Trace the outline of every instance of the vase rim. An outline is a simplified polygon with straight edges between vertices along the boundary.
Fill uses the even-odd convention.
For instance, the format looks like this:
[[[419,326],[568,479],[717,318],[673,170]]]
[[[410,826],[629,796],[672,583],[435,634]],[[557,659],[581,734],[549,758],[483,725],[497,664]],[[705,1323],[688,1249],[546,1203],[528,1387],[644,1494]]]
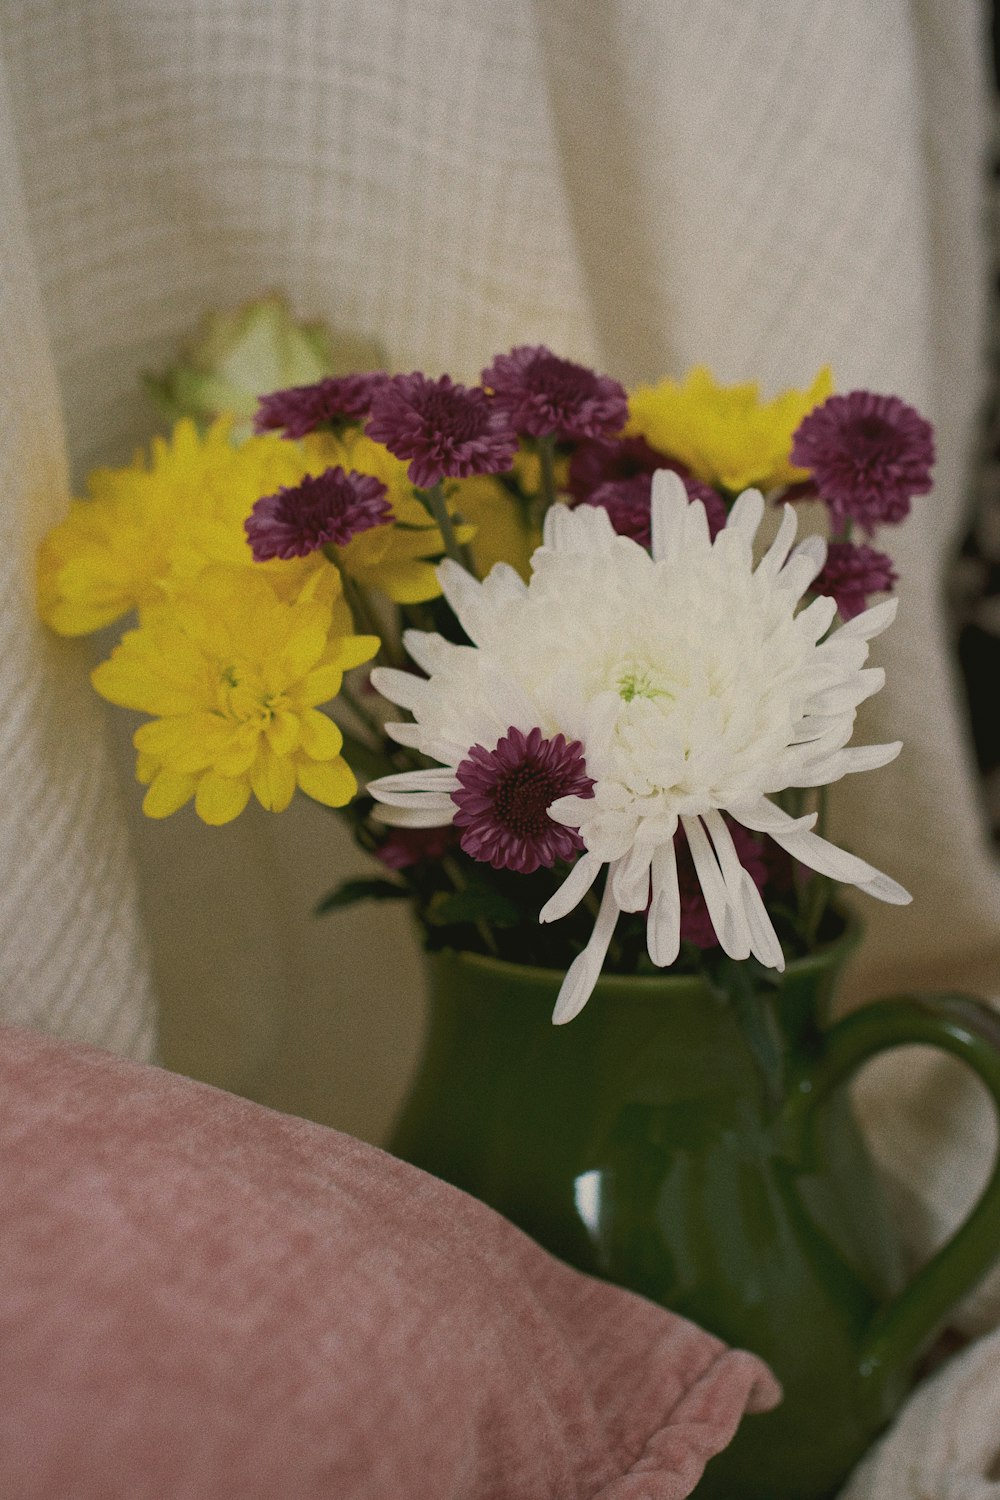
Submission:
[[[859,943],[863,935],[863,922],[852,912],[842,912],[845,922],[844,930],[837,938],[805,956],[789,961],[781,977],[806,976],[845,959]],[[425,955],[431,960],[446,957],[481,971],[502,975],[516,975],[529,982],[550,984],[564,974],[566,970],[524,964],[492,955],[454,949],[445,949]],[[699,974],[673,975],[666,971],[661,974],[601,974],[595,988],[608,993],[626,989],[633,994],[638,990],[661,991],[666,985],[678,992],[703,990],[707,977]]]

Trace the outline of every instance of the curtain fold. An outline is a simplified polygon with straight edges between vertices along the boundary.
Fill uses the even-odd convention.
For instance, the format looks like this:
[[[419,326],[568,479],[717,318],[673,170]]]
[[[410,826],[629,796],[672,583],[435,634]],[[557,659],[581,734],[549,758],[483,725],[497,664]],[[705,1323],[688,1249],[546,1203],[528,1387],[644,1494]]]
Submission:
[[[0,898],[0,1019],[90,1041],[142,1060],[154,1055],[156,1030],[147,951],[137,909],[134,872],[126,828],[106,745],[102,713],[87,683],[85,655],[74,646],[52,640],[34,614],[34,550],[45,528],[59,518],[67,498],[65,446],[58,392],[35,275],[35,259],[28,239],[3,67],[0,55],[0,584],[0,777],[0,855],[4,869]]]

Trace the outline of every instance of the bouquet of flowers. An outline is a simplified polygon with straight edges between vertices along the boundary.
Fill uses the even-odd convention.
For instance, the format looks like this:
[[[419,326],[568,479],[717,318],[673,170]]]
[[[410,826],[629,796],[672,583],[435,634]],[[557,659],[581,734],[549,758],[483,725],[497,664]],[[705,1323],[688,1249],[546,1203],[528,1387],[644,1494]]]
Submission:
[[[329,909],[361,898],[410,899],[428,946],[486,953],[566,972],[553,1020],[568,1022],[586,1002],[600,973],[699,972],[726,957],[776,970],[823,939],[832,884],[844,881],[887,903],[910,899],[896,881],[823,838],[826,786],[889,762],[901,745],[851,745],[857,709],[885,680],[867,661],[869,641],[893,621],[895,576],[889,557],[868,544],[876,528],[901,521],[930,484],[934,442],[928,422],[898,398],[858,390],[836,395],[827,369],[806,389],[763,401],[755,384],[720,386],[705,368],[628,392],[617,382],[535,345],[494,357],[474,387],[426,374],[329,374],[261,396],[249,436],[223,417],[201,427],[186,417],[127,468],[99,470],[40,549],[39,610],[53,630],[75,636],[135,618],[91,680],[105,699],[149,716],[133,736],[146,814],[162,819],[190,802],[206,824],[224,824],[255,800],[278,813],[298,790],[342,815],[385,873],[345,884],[324,903]],[[821,500],[831,536],[797,539],[797,501]],[[781,520],[767,550],[753,547],[765,517],[778,506]]]

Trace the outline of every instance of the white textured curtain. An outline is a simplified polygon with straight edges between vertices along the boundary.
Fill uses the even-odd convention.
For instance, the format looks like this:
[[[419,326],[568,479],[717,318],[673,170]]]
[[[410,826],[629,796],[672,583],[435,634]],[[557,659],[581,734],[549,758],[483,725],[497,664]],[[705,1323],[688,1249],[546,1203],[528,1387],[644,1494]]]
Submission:
[[[706,361],[725,380],[757,375],[768,390],[806,381],[829,359],[839,386],[897,391],[937,422],[939,483],[905,527],[882,538],[902,576],[899,623],[877,645],[890,681],[866,713],[867,737],[904,739],[898,762],[838,787],[835,834],[914,891],[909,910],[864,904],[870,940],[852,981],[855,1000],[902,986],[964,985],[1000,996],[1000,877],[985,840],[941,601],[944,564],[960,527],[980,386],[984,268],[979,216],[985,136],[985,17],[969,0],[395,0],[0,0],[11,113],[3,142],[24,183],[5,246],[15,264],[0,380],[16,414],[3,429],[1,462],[22,479],[3,493],[5,607],[15,643],[0,665],[9,693],[37,684],[22,711],[30,772],[51,802],[47,822],[72,830],[78,861],[57,866],[75,904],[114,929],[100,953],[134,952],[129,867],[120,847],[95,707],[86,703],[75,648],[46,642],[28,620],[24,488],[32,487],[35,523],[63,503],[55,388],[60,389],[74,474],[99,461],[124,462],[151,427],[137,372],[163,364],[202,313],[278,287],[298,312],[382,341],[396,365],[469,378],[512,343],[539,341],[633,382]],[[305,803],[279,819],[249,815],[221,833],[182,813],[169,824],[140,826],[122,716],[115,732],[170,1060],[376,1138],[392,1112],[418,1039],[420,1017],[416,955],[401,915],[382,911],[311,922],[311,902],[358,861],[330,815]],[[14,957],[46,1023],[45,975],[65,973],[71,937],[42,867],[24,856],[44,838],[16,758],[4,757],[1,814],[13,861],[3,908],[35,933],[49,970]],[[966,1087],[937,1060],[908,1053],[871,1074],[864,1105],[900,1146],[889,1162],[903,1200],[924,1203],[923,1160],[905,1159],[929,1092],[970,1116]],[[915,1246],[943,1232],[988,1145],[985,1111],[960,1155],[944,1162],[933,1210],[910,1215]],[[112,981],[143,1009],[141,973],[119,963],[111,980],[96,968],[80,981],[97,1007]],[[84,817],[82,785],[101,782],[102,812]]]

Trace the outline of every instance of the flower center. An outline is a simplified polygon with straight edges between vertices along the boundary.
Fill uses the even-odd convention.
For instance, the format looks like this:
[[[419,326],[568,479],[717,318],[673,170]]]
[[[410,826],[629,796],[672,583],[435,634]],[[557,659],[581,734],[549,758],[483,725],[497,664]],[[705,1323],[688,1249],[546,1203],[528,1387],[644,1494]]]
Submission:
[[[673,696],[667,689],[657,684],[649,667],[645,665],[630,664],[622,670],[617,681],[617,689],[624,702],[631,703],[636,697],[651,700]]]
[[[226,718],[245,724],[256,721],[261,728],[265,728],[286,705],[284,694],[267,694],[259,681],[254,682],[252,675],[242,675],[237,665],[229,665],[221,671],[218,697],[220,713]]]
[[[549,769],[529,761],[511,770],[496,783],[493,805],[496,819],[513,832],[523,837],[536,836],[547,830],[551,822],[546,809],[561,793],[564,778],[553,774]]]
[[[420,404],[421,415],[428,425],[454,441],[461,442],[479,435],[483,425],[483,414],[470,400],[458,398],[452,391],[433,390],[424,394]]]

